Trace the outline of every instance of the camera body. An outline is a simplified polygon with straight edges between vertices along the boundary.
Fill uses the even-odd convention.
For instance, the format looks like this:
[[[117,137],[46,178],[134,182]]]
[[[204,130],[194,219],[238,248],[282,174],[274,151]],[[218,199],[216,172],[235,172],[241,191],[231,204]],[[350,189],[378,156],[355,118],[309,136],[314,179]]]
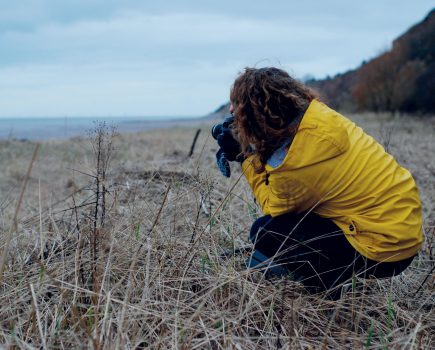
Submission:
[[[221,173],[226,177],[230,177],[231,173],[229,161],[235,160],[237,155],[232,155],[233,149],[237,150],[235,152],[239,153],[240,146],[234,138],[233,139],[232,133],[230,128],[232,123],[234,122],[234,117],[230,116],[225,118],[223,122],[213,125],[211,132],[213,138],[218,141],[219,146],[221,147],[216,154],[216,159],[218,167]],[[229,146],[230,153],[228,155],[224,150],[226,144],[227,148]]]
[[[234,118],[233,116],[229,116],[224,119],[223,123],[219,123],[212,126],[211,133],[214,139],[217,140],[219,134],[223,133],[224,129],[229,129],[231,124],[234,122]]]

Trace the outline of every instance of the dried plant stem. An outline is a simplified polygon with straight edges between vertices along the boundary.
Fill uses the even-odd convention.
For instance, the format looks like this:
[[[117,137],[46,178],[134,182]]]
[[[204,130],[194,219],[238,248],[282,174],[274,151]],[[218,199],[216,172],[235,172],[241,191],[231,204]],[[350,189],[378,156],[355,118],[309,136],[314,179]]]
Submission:
[[[145,278],[142,296],[141,302],[143,305],[149,296],[150,282],[150,275],[151,255],[151,238],[147,236],[147,252],[145,272]]]
[[[209,220],[209,224],[214,219],[226,201],[233,191],[236,186],[240,181],[243,176],[243,173],[242,173],[231,187],[224,198],[216,209],[210,217]],[[200,240],[202,236],[206,231],[208,226],[210,225],[208,225],[204,227],[204,228],[192,243],[192,247],[197,244]]]
[[[99,341],[101,345],[103,342],[103,337],[108,334],[108,330],[110,329],[110,321],[106,331],[106,323],[108,318],[109,312],[109,308],[111,300],[111,292],[110,290],[107,294],[106,299],[106,303],[104,311],[104,314],[101,327],[100,339]]]
[[[193,139],[188,156],[190,158],[193,154],[198,137],[201,130],[202,129],[197,129],[197,130]]]
[[[41,323],[38,306],[36,297],[34,289],[33,284],[30,284],[31,293],[36,315],[36,318],[40,335],[43,348],[43,349],[47,349],[47,347],[44,334]]]
[[[168,186],[165,192],[164,197],[164,198],[158,212],[152,225],[149,231],[149,235],[151,235],[153,230],[157,224],[162,212],[162,210],[166,202],[171,186]]]
[[[41,144],[37,143],[34,149],[32,157],[22,186],[20,196],[17,203],[14,216],[12,225],[5,239],[5,243],[0,262],[0,284],[3,280],[3,274],[6,261],[7,253],[8,252],[10,243],[12,239],[13,233],[17,230],[18,224],[18,217],[20,210],[25,190],[27,186],[28,181],[30,177],[31,171],[37,155],[40,145]]]
[[[435,269],[435,264],[432,268],[427,274],[425,278],[422,283],[421,283],[419,287],[414,294],[414,297],[416,297],[418,293],[419,293],[423,286],[426,282],[431,275],[432,277],[432,274]]]
[[[116,341],[115,349],[119,349],[120,345],[122,331],[125,318],[125,315],[130,295],[133,274],[137,260],[138,255],[144,244],[143,242],[136,251],[132,259],[129,269],[129,275],[127,283],[126,292],[120,317],[119,324],[118,333]],[[160,217],[163,208],[166,202],[171,186],[168,187],[165,193],[164,198],[158,212],[152,225],[149,231],[149,236],[150,236]],[[150,243],[149,239],[147,239],[146,243]]]
[[[40,256],[42,260],[45,257],[43,256],[45,245],[45,240],[43,235],[42,224],[42,214],[41,195],[41,179],[38,179],[38,196],[39,216],[39,224],[40,244]]]

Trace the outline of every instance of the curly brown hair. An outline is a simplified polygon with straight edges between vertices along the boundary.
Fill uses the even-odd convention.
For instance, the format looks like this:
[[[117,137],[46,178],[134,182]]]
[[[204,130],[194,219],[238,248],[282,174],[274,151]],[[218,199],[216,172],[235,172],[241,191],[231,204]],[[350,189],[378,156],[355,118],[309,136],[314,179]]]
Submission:
[[[246,68],[236,79],[232,87],[230,95],[235,121],[233,129],[240,142],[243,155],[248,156],[256,153],[261,164],[255,168],[260,172],[264,170],[264,166],[276,148],[280,146],[283,142],[294,135],[297,131],[298,123],[312,100],[318,98],[317,94],[305,85],[293,78],[286,72],[277,68],[270,67],[266,68]]]

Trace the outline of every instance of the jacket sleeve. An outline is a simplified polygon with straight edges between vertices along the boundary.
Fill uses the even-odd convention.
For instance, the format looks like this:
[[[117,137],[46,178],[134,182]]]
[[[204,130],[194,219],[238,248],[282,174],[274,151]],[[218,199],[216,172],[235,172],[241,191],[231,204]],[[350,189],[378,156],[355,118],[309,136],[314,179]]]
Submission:
[[[254,165],[255,161],[255,156],[251,156],[243,161],[242,166],[242,170],[253,192],[258,204],[259,204],[264,215],[269,215],[268,203],[269,199],[268,192],[266,186],[266,179],[267,173],[264,171],[260,173],[256,173]]]
[[[257,173],[253,165],[255,161],[252,155],[243,162],[242,167],[245,176],[261,208],[264,215],[278,216],[290,212],[299,212],[308,211],[317,205],[317,199],[309,188],[295,178],[288,172],[275,172],[269,173],[265,171]]]

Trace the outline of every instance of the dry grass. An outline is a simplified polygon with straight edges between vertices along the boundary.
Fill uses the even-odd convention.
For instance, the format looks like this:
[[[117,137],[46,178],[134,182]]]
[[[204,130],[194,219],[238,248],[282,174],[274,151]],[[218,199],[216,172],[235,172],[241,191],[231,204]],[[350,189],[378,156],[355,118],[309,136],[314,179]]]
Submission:
[[[131,348],[228,349],[319,348],[326,349],[349,348],[430,348],[434,346],[434,275],[429,273],[433,265],[434,212],[434,119],[416,120],[382,118],[382,123],[370,116],[359,118],[369,132],[376,135],[402,163],[412,171],[419,185],[424,205],[426,239],[422,254],[402,275],[389,280],[359,281],[340,301],[329,301],[321,295],[309,295],[297,284],[286,279],[267,281],[261,273],[246,271],[243,267],[245,256],[239,254],[223,258],[222,253],[247,244],[247,234],[253,219],[260,214],[247,185],[237,168],[229,181],[219,174],[214,164],[215,143],[208,135],[209,126],[204,125],[193,158],[187,158],[195,128],[177,128],[116,137],[111,165],[102,184],[107,188],[103,222],[101,205],[95,212],[96,192],[95,163],[92,145],[86,138],[43,143],[28,182],[13,239],[9,247],[0,295],[0,344],[13,348]],[[34,147],[33,142],[0,142],[1,179],[0,186],[0,231],[2,243],[12,226],[16,205]]]

